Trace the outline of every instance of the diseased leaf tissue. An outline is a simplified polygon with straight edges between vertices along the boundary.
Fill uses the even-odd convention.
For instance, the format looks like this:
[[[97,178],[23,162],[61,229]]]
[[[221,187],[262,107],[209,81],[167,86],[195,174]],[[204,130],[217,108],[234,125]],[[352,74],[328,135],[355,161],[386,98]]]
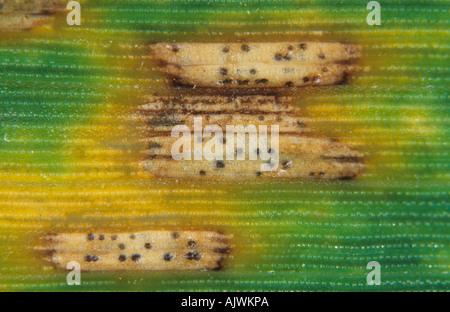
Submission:
[[[313,85],[327,85],[345,82],[348,76],[357,69],[356,62],[360,56],[359,46],[353,44],[320,42],[255,42],[251,43],[158,43],[151,46],[152,56],[160,62],[160,71],[172,76],[178,83],[188,85],[209,87],[232,88],[290,87]]]
[[[60,0],[2,0],[0,3],[0,31],[26,31],[48,23],[53,20],[53,16],[55,13],[65,11],[66,1]]]
[[[175,270],[199,270],[204,269],[217,270],[223,268],[225,259],[230,251],[229,236],[213,231],[179,231],[152,230],[148,231],[111,233],[104,232],[94,233],[51,233],[42,238],[42,245],[35,248],[43,254],[43,258],[53,263],[59,268],[66,268],[67,263],[74,261],[80,263],[81,271],[116,271],[127,270],[131,271],[142,270],[160,271]]]

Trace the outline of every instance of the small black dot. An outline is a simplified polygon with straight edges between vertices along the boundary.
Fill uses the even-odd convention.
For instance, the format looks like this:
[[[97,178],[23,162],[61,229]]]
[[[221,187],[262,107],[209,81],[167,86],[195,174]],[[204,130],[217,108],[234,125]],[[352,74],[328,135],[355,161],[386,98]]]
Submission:
[[[318,82],[319,80],[320,79],[316,76],[315,75],[312,79],[313,82]]]
[[[219,73],[220,71],[220,74],[225,76],[226,74],[227,76],[228,70],[225,68],[220,68]]]
[[[312,172],[310,172],[309,175],[309,177],[314,177],[314,173]]]
[[[131,258],[134,262],[138,262],[140,260],[141,256],[138,254],[133,254]]]
[[[216,168],[223,168],[225,167],[225,163],[222,161],[216,161],[215,164]]]
[[[105,235],[101,234],[99,236],[99,240],[104,240],[105,239]]]
[[[232,79],[228,78],[224,80],[221,82],[224,84],[231,84],[232,83]]]
[[[118,245],[119,249],[124,250],[125,249],[125,245],[124,244],[120,244]]]
[[[122,254],[118,257],[119,261],[124,262],[126,260],[126,256]]]
[[[287,54],[288,55],[286,55],[282,58],[289,61],[290,59],[291,61],[291,56]]]
[[[265,117],[261,115],[259,117],[258,115],[258,120],[263,121],[264,121]]]
[[[327,67],[323,67],[322,70],[324,72],[328,72],[328,68]]]
[[[151,249],[153,247],[151,243],[145,243],[144,247],[147,249]]]
[[[261,176],[262,173],[259,171],[257,171],[256,174],[256,176],[259,176],[257,177]]]
[[[87,239],[91,241],[95,239],[95,238],[94,234],[90,233],[92,234],[88,234]]]
[[[321,59],[325,59],[325,55],[322,53],[317,56]]]
[[[113,241],[117,240],[117,235],[112,235],[111,238]]]
[[[188,240],[188,244],[189,248],[195,248],[197,245],[195,241],[190,240],[189,242]]]
[[[255,73],[256,75],[256,70],[255,69],[251,69],[250,72],[250,74],[254,75]]]
[[[282,57],[281,53],[276,53],[274,57],[275,59],[275,60],[279,61],[283,58]]]
[[[137,237],[133,234],[132,233],[129,237],[131,238],[129,239],[134,239]]]
[[[241,47],[242,50],[246,52],[249,52],[250,51],[250,47],[246,44],[243,44]]]
[[[180,236],[181,235],[177,232],[173,232],[172,234],[172,238],[175,239],[179,238]]]
[[[179,50],[179,46],[177,45],[172,45],[171,47],[171,51],[176,52],[180,51]]]
[[[285,84],[286,87],[293,87],[294,85],[295,84],[291,81],[287,81]]]
[[[325,175],[325,173],[321,172],[319,173],[320,177],[324,177]]]
[[[256,79],[255,82],[257,84],[267,84],[268,82],[268,80],[264,78],[262,79]]]
[[[227,141],[225,137],[222,138],[222,143],[225,144],[226,144]]]
[[[230,50],[229,46],[225,46],[222,48],[222,52],[224,53],[228,53]]]
[[[307,48],[307,44],[305,43],[301,43],[300,45],[299,43],[299,48],[303,50],[305,50]]]
[[[294,48],[292,45],[288,45],[288,50],[292,51]]]
[[[304,83],[308,83],[309,82],[309,78],[308,77],[304,77],[303,80]]]
[[[166,261],[170,261],[173,257],[173,255],[172,254],[166,253],[164,256],[164,260]]]
[[[195,252],[189,251],[191,252],[187,252],[185,256],[187,258],[185,259],[192,260],[199,260],[201,259],[201,255],[197,252]]]
[[[248,85],[249,81],[248,79],[244,80],[237,80],[238,85]]]
[[[98,256],[94,255],[86,255],[84,259],[85,261],[89,262],[93,261],[91,262],[95,262],[99,260]]]
[[[257,156],[259,156],[260,152],[259,148],[258,147],[255,151]]]
[[[206,175],[206,172],[203,170],[202,170],[198,173],[202,176]]]

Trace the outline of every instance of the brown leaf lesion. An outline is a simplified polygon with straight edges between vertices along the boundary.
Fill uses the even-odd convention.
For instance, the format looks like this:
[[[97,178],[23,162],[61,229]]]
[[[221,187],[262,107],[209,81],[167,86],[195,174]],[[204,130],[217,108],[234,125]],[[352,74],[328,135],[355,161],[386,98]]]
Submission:
[[[35,249],[43,260],[50,262],[57,268],[66,269],[67,262],[76,261],[80,263],[82,271],[168,271],[191,270],[218,270],[223,269],[232,250],[231,241],[232,235],[212,230],[184,230],[178,231],[156,230],[134,232],[119,232],[111,233],[107,232],[95,233],[50,233],[41,237]]]
[[[56,13],[64,11],[66,7],[66,2],[62,0],[4,0],[0,2],[0,31],[26,31],[47,24],[52,21]]]

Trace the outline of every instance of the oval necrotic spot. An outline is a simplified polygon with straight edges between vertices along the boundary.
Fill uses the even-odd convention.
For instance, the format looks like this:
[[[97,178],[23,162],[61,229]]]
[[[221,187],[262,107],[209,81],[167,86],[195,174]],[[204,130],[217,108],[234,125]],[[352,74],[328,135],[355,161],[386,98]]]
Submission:
[[[216,161],[215,164],[216,168],[223,168],[225,167],[225,163],[222,161]]]
[[[151,249],[153,247],[151,243],[145,243],[144,247],[147,249]]]
[[[195,248],[197,245],[195,241],[191,240],[187,242],[189,243],[188,244],[189,248]]]
[[[87,239],[91,241],[95,239],[95,238],[94,234],[91,233],[87,235]]]
[[[172,238],[175,239],[179,238],[180,236],[181,235],[177,232],[173,232],[172,234]]]
[[[126,256],[124,254],[120,254],[122,255],[119,255],[118,259],[120,260],[118,261],[124,262],[126,260]]]
[[[245,52],[249,52],[250,51],[250,47],[246,44],[243,44],[241,47],[241,49]]]
[[[125,249],[125,245],[122,243],[118,245],[119,249],[124,250]]]

